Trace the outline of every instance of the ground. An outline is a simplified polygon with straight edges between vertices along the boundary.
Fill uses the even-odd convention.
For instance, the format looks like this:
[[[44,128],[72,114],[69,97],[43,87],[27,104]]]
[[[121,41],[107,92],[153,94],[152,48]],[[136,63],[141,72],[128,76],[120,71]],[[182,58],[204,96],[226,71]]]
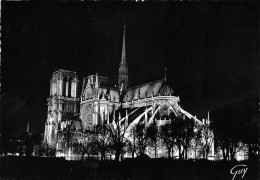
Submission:
[[[195,162],[193,161],[182,161],[167,159],[126,159],[121,162],[109,161],[97,162],[99,161],[66,161],[60,158],[13,157],[9,157],[5,158],[1,158],[0,165],[0,179],[102,179],[144,179],[171,179],[175,180],[183,179],[187,180],[191,179],[195,179],[199,180],[203,179],[218,180],[218,179],[225,180],[231,180],[234,176],[230,174],[230,170],[236,165],[243,164],[247,166],[248,170],[244,176],[243,180],[255,180],[260,178],[260,162],[234,162],[212,161],[208,161],[200,160]],[[242,179],[242,175],[238,174],[234,179]]]

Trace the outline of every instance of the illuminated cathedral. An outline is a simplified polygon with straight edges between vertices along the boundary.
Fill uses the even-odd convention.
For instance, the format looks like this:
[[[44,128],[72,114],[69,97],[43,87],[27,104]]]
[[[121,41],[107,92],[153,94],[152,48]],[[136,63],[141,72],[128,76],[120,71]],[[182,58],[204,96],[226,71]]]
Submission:
[[[151,122],[155,122],[159,125],[170,123],[176,116],[195,120],[199,124],[209,126],[209,117],[205,120],[201,121],[181,108],[180,103],[180,98],[174,95],[173,89],[168,85],[166,76],[162,79],[132,87],[129,87],[128,80],[128,66],[126,58],[126,48],[125,27],[124,27],[121,59],[119,67],[118,83],[116,87],[108,86],[109,78],[97,74],[88,76],[83,78],[82,88],[79,90],[79,80],[76,72],[61,69],[53,73],[50,82],[50,95],[48,99],[48,108],[47,119],[45,124],[44,143],[47,147],[56,149],[56,156],[65,156],[67,160],[81,158],[73,150],[73,144],[77,143],[82,144],[86,135],[85,133],[94,126],[108,124],[118,121],[128,124],[129,131],[137,124],[142,122],[148,124]],[[210,155],[214,156],[214,144],[213,142]],[[159,157],[163,157],[163,151],[158,150]],[[194,154],[190,153],[189,156],[194,158]]]

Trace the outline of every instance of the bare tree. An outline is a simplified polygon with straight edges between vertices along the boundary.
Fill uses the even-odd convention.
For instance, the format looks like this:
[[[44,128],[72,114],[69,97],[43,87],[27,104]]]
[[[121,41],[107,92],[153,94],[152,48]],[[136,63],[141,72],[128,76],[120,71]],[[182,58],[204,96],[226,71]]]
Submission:
[[[188,150],[191,146],[191,140],[193,139],[194,135],[194,119],[190,119],[186,118],[183,114],[183,117],[179,117],[174,121],[173,122],[173,126],[171,127],[175,127],[171,130],[175,131],[176,135],[176,144],[178,148],[179,152],[179,159],[186,159],[189,157],[187,156]]]
[[[138,156],[144,155],[147,147],[149,143],[149,137],[147,133],[147,128],[144,123],[139,123],[139,125],[138,123],[134,129],[133,127],[133,145],[135,148],[135,150]]]
[[[201,132],[202,140],[201,144],[203,157],[204,159],[208,159],[208,156],[210,149],[212,146],[214,138],[213,136],[213,132],[208,125],[204,125],[202,126],[201,127]]]
[[[166,124],[162,126],[161,127],[159,133],[159,135],[163,143],[166,147],[168,152],[168,158],[171,158],[171,153],[173,157],[173,149],[176,144],[176,140],[177,136],[176,135],[176,131],[174,131],[173,123],[169,123],[171,124]]]
[[[155,153],[154,155],[156,159],[157,157],[157,150],[160,145],[159,142],[160,144],[160,139],[158,126],[156,122],[155,121],[149,126],[148,126],[146,131],[147,131],[146,133],[148,137],[149,142],[149,146],[153,148],[154,148],[154,153]]]
[[[133,127],[130,132],[130,136],[132,137],[132,140],[128,140],[127,143],[127,150],[126,150],[127,152],[132,154],[132,158],[136,157],[135,156],[136,151],[137,152],[136,148],[137,150],[136,145],[137,147],[136,143],[137,139],[136,141],[136,129],[137,128]]]
[[[246,145],[247,143],[248,149],[248,156],[249,160],[256,160],[260,159],[260,132],[259,134],[260,126],[260,101],[259,97],[252,97],[254,98],[249,98],[245,99],[242,103],[241,115],[244,120],[244,124],[243,127],[245,128],[244,135],[244,141]]]
[[[240,112],[241,105],[239,104],[229,104],[231,105],[226,105],[214,110],[212,114],[214,119],[213,124],[214,132],[215,136],[214,138],[217,145],[221,148],[224,161],[225,160],[235,160],[235,155],[243,148],[245,144],[243,143],[245,132],[244,125],[244,120],[242,117],[241,110]]]
[[[111,140],[111,146],[110,146],[113,151],[114,149],[115,155],[115,160],[118,161],[119,161],[120,155],[124,154],[124,153],[126,149],[125,148],[127,144],[128,141],[125,136],[126,131],[128,127],[128,125],[127,123],[123,123],[123,124],[118,120],[114,119],[113,123],[112,123],[108,125],[109,133]]]
[[[83,161],[85,159],[85,155],[86,153],[89,160],[90,154],[92,154],[95,149],[95,147],[93,141],[94,136],[93,132],[92,132],[88,130],[89,131],[85,131],[82,143],[81,142],[80,147],[82,158]]]
[[[93,135],[92,142],[92,146],[95,147],[98,152],[100,152],[101,156],[101,160],[105,160],[106,156],[106,154],[108,151],[110,147],[111,143],[111,136],[109,134],[109,130],[107,125],[104,125],[100,126],[96,126],[95,129],[95,133]]]
[[[195,161],[196,159],[198,155],[197,156],[197,152],[199,148],[200,146],[201,148],[202,142],[202,132],[203,128],[201,124],[200,126],[200,124],[195,122],[194,132],[194,136],[191,143],[191,147],[194,151]]]

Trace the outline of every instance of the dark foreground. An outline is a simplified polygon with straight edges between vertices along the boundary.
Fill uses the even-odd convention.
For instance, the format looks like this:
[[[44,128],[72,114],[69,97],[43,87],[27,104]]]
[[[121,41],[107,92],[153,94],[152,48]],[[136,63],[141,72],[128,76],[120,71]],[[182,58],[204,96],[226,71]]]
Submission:
[[[166,159],[148,159],[144,160],[138,159],[127,159],[119,163],[112,161],[99,162],[95,161],[76,162],[72,161],[65,161],[64,159],[54,158],[18,157],[6,157],[0,159],[0,179],[44,179],[98,179],[102,180],[127,179],[127,180],[136,179],[145,180],[143,179],[160,180],[166,179],[177,180],[188,180],[193,179],[200,180],[204,180],[208,179],[213,180],[232,180],[233,176],[230,173],[231,168],[237,165],[245,164],[248,169],[242,180],[255,180],[260,179],[260,162],[225,162],[217,161],[219,162],[204,161],[200,160],[195,162],[191,161],[182,161]],[[234,179],[242,179],[242,174],[237,174]]]

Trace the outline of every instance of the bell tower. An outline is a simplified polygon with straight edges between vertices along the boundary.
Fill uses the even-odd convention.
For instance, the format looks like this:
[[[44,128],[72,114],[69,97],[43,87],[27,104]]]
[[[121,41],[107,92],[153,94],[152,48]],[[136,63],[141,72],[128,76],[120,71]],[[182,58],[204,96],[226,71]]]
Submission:
[[[128,86],[128,67],[126,59],[126,53],[125,36],[125,26],[124,24],[123,36],[122,53],[120,65],[119,69],[118,84],[118,88],[121,90],[125,90]]]
[[[74,116],[78,114],[79,110],[78,86],[78,78],[76,72],[61,69],[55,72],[54,72],[50,81],[50,95],[48,99],[47,98],[48,104],[48,108],[47,119],[45,125],[44,142],[50,146],[55,145],[57,138],[57,131],[59,128],[63,128],[64,123],[63,121],[68,117]]]

